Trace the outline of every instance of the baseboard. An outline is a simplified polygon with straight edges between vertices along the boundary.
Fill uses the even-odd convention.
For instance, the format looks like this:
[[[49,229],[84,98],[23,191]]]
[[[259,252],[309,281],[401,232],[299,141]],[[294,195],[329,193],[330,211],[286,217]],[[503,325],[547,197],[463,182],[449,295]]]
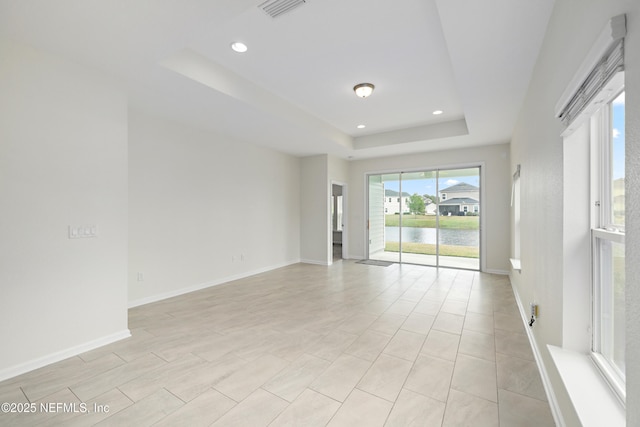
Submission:
[[[129,300],[128,307],[132,308],[160,301],[170,298],[182,295],[237,280],[242,279],[262,273],[302,262],[305,261],[296,260],[292,260],[283,263],[249,271],[241,273],[236,275],[228,276],[209,282],[189,286],[164,293],[130,301]]]
[[[0,371],[0,382],[34,370],[86,352],[112,343],[130,337],[132,333],[126,328],[125,330],[94,340],[54,353],[8,368],[4,369]]]
[[[313,260],[305,259],[301,259],[300,261],[301,263],[318,265],[327,266],[331,265],[330,264],[329,262],[325,261]]]
[[[528,313],[524,308],[519,297],[517,289],[510,280],[511,285],[516,301],[527,335],[530,344],[533,352],[534,358],[538,367],[547,398],[556,426],[563,427],[566,425],[563,418],[562,414],[549,377],[537,343],[534,337],[531,329],[528,325]]]
[[[509,275],[510,273],[510,272],[506,270],[492,269],[487,269],[483,272],[491,274],[504,275]]]

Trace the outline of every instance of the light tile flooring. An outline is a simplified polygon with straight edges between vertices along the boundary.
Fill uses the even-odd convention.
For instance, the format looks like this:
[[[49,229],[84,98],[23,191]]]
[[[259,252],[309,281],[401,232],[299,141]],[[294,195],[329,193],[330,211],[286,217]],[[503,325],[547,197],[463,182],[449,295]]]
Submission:
[[[54,407],[56,413],[0,414],[0,425],[74,425],[268,426],[553,426],[553,420],[507,277],[473,272],[408,265],[370,266],[343,260],[329,267],[299,264],[130,310],[130,338],[0,383],[0,402],[75,403],[78,412],[86,405],[86,413],[67,411],[75,407]]]

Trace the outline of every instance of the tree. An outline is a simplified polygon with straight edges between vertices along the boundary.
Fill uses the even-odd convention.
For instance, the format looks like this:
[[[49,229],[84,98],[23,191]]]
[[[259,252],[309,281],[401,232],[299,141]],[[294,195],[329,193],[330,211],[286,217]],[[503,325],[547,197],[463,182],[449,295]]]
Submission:
[[[416,193],[415,193],[409,197],[408,205],[410,212],[414,214],[414,218],[416,214],[425,214],[425,203],[423,198]]]

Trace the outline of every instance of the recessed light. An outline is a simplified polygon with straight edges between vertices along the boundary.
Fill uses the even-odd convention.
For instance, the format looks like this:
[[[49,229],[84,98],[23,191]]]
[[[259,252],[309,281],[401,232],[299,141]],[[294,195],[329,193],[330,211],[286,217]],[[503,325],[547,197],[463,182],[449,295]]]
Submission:
[[[435,115],[439,115],[443,114],[443,111],[441,110],[436,110],[431,114]]]
[[[364,129],[366,126],[367,125],[361,124],[356,127],[359,129]]]
[[[231,45],[231,47],[235,52],[242,53],[246,52],[248,49],[248,48],[244,43],[240,42],[233,42]]]

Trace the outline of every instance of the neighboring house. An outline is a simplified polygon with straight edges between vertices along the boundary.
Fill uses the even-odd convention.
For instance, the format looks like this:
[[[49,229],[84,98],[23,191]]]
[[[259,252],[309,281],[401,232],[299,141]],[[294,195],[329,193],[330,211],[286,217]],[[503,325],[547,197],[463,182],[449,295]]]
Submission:
[[[435,215],[436,213],[437,205],[430,199],[426,197],[424,197],[425,203],[425,214],[428,215]]]
[[[400,207],[402,206],[402,214],[410,214],[409,203],[411,195],[407,192],[403,192],[401,198],[398,191],[387,189],[385,189],[385,195],[384,204],[385,214],[399,214],[401,211]],[[437,207],[429,198],[423,196],[425,203],[425,215],[435,215]]]
[[[399,192],[394,190],[385,189],[384,208],[386,214],[390,214],[409,213],[409,209],[408,205],[409,199],[411,195],[405,192],[403,192],[401,197]]]
[[[459,183],[439,191],[440,201],[440,215],[459,215],[461,212],[465,214],[472,213],[478,214],[480,209],[479,202],[479,188],[467,183]]]

